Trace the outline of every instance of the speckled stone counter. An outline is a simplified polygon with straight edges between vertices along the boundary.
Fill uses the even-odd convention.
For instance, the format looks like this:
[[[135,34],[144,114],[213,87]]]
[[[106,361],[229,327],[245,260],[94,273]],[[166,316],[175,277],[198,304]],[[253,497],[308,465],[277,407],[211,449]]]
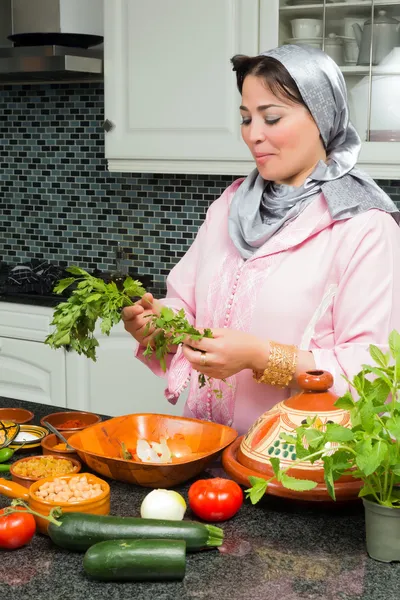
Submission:
[[[14,551],[0,551],[0,568],[1,598],[12,600],[38,599],[43,600],[198,600],[393,600],[400,597],[400,564],[382,564],[369,558],[365,550],[363,509],[359,504],[342,508],[307,507],[294,503],[266,497],[255,507],[247,501],[233,519],[221,525],[225,532],[226,543],[222,551],[212,550],[188,555],[186,575],[182,582],[155,583],[102,583],[89,580],[82,569],[82,555],[56,548],[47,537],[36,535],[27,547]],[[109,480],[111,487],[111,514],[138,516],[141,500],[150,490]],[[35,412],[35,422],[39,423],[40,418],[58,408],[48,406],[0,398],[0,407],[24,407]],[[222,470],[215,466],[204,473],[205,478],[223,474]],[[176,488],[186,497],[189,483]],[[10,500],[0,495],[0,507],[8,506]]]

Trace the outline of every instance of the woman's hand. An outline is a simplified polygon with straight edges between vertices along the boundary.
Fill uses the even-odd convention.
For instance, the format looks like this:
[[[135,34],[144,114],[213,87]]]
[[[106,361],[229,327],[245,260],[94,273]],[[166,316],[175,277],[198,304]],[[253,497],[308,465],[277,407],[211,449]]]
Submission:
[[[149,344],[153,346],[153,340],[155,332],[155,327],[151,323],[148,315],[159,315],[162,307],[162,303],[154,298],[151,293],[145,293],[141,299],[132,306],[124,308],[122,312],[122,319],[124,323],[125,329],[128,332],[138,341],[140,345],[145,346]]]
[[[204,338],[199,341],[194,341],[187,337],[183,345],[183,352],[193,368],[207,376],[216,379],[225,379],[245,369],[252,369],[262,372],[266,367],[269,355],[269,342],[260,339],[253,335],[240,331],[228,329],[212,329],[213,338]]]

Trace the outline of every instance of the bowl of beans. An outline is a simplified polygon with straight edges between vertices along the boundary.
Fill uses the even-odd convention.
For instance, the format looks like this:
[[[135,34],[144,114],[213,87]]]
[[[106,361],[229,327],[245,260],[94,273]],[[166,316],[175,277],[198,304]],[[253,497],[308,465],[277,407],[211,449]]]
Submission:
[[[47,477],[35,482],[27,489],[12,481],[0,481],[0,492],[6,496],[13,498],[21,498],[26,501],[32,510],[39,514],[35,518],[37,529],[40,533],[47,534],[48,521],[41,516],[48,516],[53,508],[60,507],[63,513],[70,512],[76,512],[101,515],[108,515],[110,511],[110,488],[107,482],[90,473],[80,473],[69,475]]]
[[[81,463],[77,459],[60,457],[51,455],[44,455],[42,456],[34,456],[25,458],[18,460],[11,465],[10,470],[11,476],[13,481],[25,487],[29,488],[32,483],[44,478],[67,475],[78,473],[81,469]]]
[[[66,431],[79,431],[98,423],[102,420],[100,416],[90,412],[80,411],[59,411],[61,412],[52,413],[42,418],[40,422],[46,428],[45,421],[63,433]]]

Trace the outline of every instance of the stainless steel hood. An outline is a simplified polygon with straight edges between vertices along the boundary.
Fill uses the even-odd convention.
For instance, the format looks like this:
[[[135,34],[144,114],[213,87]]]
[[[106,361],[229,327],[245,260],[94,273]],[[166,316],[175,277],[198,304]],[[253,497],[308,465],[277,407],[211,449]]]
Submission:
[[[68,81],[101,80],[103,75],[103,13],[102,8],[103,0],[0,0],[0,84],[9,83],[25,83],[43,81]]]
[[[29,46],[6,48],[0,48],[0,83],[11,83],[35,81],[60,81],[101,80],[103,72],[103,55],[102,50],[73,48],[53,45],[45,46]]]

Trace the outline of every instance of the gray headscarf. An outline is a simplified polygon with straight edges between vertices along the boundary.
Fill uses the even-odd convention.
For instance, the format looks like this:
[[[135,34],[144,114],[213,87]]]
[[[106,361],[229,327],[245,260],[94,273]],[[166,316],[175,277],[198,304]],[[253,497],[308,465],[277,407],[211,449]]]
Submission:
[[[318,127],[327,153],[327,162],[320,161],[301,187],[288,186],[264,180],[255,169],[240,186],[232,199],[229,217],[229,235],[243,258],[247,259],[286,223],[296,217],[321,191],[324,195],[332,218],[338,220],[349,218],[373,208],[390,213],[399,223],[400,215],[396,206],[385,192],[366,174],[355,168],[361,145],[360,139],[355,129],[349,121],[346,87],[342,73],[334,61],[321,50],[306,46],[285,45],[262,54],[277,60],[285,67],[296,83],[302,97]]]

